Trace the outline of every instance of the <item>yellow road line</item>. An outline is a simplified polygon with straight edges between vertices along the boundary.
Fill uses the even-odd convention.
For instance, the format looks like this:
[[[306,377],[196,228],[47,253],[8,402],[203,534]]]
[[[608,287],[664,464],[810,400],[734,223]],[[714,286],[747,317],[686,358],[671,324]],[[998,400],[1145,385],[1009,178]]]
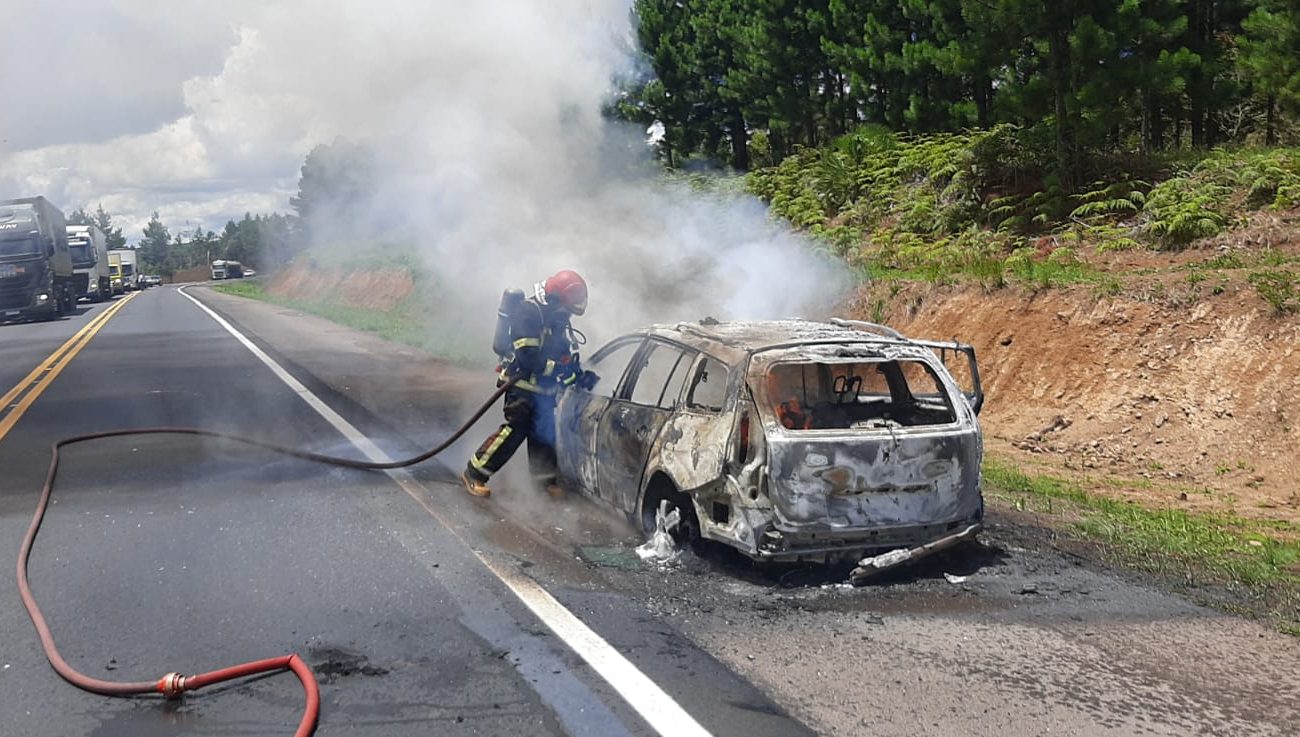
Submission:
[[[38,364],[36,368],[17,384],[0,398],[0,413],[26,388],[56,361],[59,356],[108,315],[110,307],[102,312],[69,339],[48,357]]]
[[[3,413],[11,401],[31,385],[31,389],[11,411],[0,420],[0,440],[2,440],[27,410],[71,361],[90,341],[116,312],[120,311],[138,292],[118,301],[99,315],[52,354],[27,376],[23,381],[8,392],[0,403],[0,413]]]

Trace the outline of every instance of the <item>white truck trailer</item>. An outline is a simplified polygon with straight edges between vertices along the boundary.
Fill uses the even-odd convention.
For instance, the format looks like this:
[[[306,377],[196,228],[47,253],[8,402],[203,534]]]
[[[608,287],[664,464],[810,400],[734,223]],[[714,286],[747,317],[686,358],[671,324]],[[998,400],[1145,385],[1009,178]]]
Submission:
[[[85,297],[94,302],[102,302],[112,297],[112,281],[105,235],[98,227],[91,225],[69,225],[66,230],[73,262],[75,279],[79,297]]]

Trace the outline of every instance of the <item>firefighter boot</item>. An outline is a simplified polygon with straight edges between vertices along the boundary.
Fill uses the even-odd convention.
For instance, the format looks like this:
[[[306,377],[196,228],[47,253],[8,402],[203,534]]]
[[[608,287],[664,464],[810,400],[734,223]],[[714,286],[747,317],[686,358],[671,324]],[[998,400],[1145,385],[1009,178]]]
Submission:
[[[462,473],[461,480],[468,494],[472,496],[482,498],[490,496],[491,491],[484,479],[480,478],[478,474],[468,469]]]

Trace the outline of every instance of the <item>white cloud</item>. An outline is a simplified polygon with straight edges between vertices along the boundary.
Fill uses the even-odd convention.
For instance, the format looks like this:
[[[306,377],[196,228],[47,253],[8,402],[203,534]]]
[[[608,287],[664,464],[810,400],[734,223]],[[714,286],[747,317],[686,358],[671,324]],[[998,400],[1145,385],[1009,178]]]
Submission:
[[[148,133],[186,113],[180,83],[193,76],[217,71],[234,35],[229,22],[214,14],[214,3],[186,0],[158,3],[141,0],[119,0],[111,3],[68,0],[43,0],[6,14],[4,41],[0,46],[0,80],[5,91],[5,104],[0,107],[0,152],[22,150],[63,143],[97,143],[125,135]]]

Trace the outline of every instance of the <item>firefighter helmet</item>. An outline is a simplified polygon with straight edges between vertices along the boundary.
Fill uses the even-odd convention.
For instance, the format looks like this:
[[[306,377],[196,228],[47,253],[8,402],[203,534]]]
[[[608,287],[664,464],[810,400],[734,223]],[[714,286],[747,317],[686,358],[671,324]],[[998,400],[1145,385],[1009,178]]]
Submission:
[[[577,272],[570,270],[562,270],[547,279],[543,284],[543,289],[547,303],[564,308],[573,315],[583,315],[586,309],[588,300],[588,289],[585,281]]]

